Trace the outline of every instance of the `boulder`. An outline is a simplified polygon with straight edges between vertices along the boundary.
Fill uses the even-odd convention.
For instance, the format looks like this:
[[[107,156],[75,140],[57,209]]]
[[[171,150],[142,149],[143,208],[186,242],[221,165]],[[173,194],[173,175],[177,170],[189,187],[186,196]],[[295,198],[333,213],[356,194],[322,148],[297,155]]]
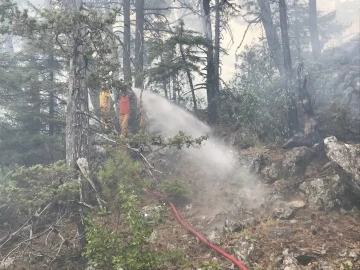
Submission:
[[[234,243],[232,248],[236,258],[240,260],[245,264],[249,266],[259,261],[263,254],[263,253],[260,248],[258,242],[245,236],[236,239]]]
[[[309,205],[310,210],[320,210],[329,211],[333,209],[337,206],[340,207],[349,208],[351,205],[350,199],[347,195],[347,189],[343,182],[341,181],[339,176],[336,175],[330,179],[322,180],[324,179],[315,179],[311,181],[303,182],[298,188],[304,193],[307,198]]]
[[[211,231],[208,235],[208,237],[207,237],[210,242],[215,245],[220,245],[221,243],[221,235],[219,231],[215,230]]]
[[[286,153],[286,156],[282,163],[282,164],[284,171],[284,178],[287,178],[300,176],[304,175],[305,172],[307,167],[311,162],[312,161],[313,153],[309,148],[305,147],[298,147],[291,150]]]
[[[359,147],[352,145],[340,142],[333,136],[327,138],[325,138],[324,141],[325,150],[328,157],[332,163],[333,167],[340,177],[342,181],[349,185],[351,189],[356,195],[360,197],[360,151]]]
[[[297,259],[295,258],[293,253],[289,252],[288,248],[283,251],[283,264],[284,270],[300,270],[301,268],[298,263]]]

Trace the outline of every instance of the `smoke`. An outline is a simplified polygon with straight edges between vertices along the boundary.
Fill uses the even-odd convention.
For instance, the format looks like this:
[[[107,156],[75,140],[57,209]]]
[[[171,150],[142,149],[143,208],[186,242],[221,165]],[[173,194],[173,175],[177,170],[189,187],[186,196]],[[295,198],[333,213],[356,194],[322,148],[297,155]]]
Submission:
[[[199,120],[194,116],[166,99],[150,91],[143,91],[142,96],[143,107],[145,110],[147,118],[151,122],[150,127],[150,132],[159,133],[163,136],[168,137],[174,136],[180,131],[195,138],[197,138],[203,135],[209,135],[209,139],[203,142],[203,145],[199,148],[191,148],[182,150],[196,163],[196,165],[208,174],[223,178],[230,175],[238,163],[238,160],[234,152],[228,147],[214,137],[211,132],[211,128]],[[135,93],[139,98],[141,91],[141,89],[133,88]]]

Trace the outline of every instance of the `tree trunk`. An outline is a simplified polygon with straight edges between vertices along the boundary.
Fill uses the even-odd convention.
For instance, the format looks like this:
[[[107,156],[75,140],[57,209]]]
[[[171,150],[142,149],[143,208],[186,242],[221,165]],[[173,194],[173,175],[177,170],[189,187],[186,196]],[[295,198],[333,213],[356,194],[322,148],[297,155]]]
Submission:
[[[300,61],[302,61],[302,55],[300,37],[300,32],[299,34],[301,27],[299,21],[299,7],[298,9],[297,1],[294,5],[295,20],[294,24],[295,40],[297,56]]]
[[[193,109],[195,113],[197,110],[197,103],[194,86],[190,71],[187,65],[186,64],[186,57],[181,44],[180,46],[179,44],[180,51],[182,58],[183,61],[186,68],[186,72],[190,87],[193,101]]]
[[[220,78],[220,73],[219,75],[220,69],[220,5],[219,0],[215,0],[215,46],[214,51],[215,49],[214,56],[214,70],[215,68],[214,80],[215,84],[214,85],[214,90],[217,96],[219,92]]]
[[[123,8],[124,10],[124,32],[123,36],[124,40],[124,46],[123,51],[124,49],[123,58],[123,64],[124,82],[128,84],[129,83],[131,82],[131,59],[130,61],[131,52],[130,47],[131,43],[131,39],[130,24],[131,24],[130,19],[130,11],[131,1],[129,0],[124,0]]]
[[[317,17],[317,4],[316,0],[309,0],[309,27],[311,43],[313,56],[316,61],[319,57],[321,53],[321,48],[319,38],[318,28]]]
[[[281,45],[277,33],[276,28],[273,22],[272,17],[271,9],[269,0],[257,0],[258,4],[260,8],[260,15],[261,19],[265,32],[267,41],[272,58],[281,76],[285,75],[284,64],[284,60],[281,49]]]
[[[144,0],[136,0],[136,24],[135,45],[135,58],[136,70],[135,87],[140,88],[142,88],[143,84],[143,76],[142,74],[143,70],[144,38],[143,34],[144,30]]]
[[[287,10],[285,0],[279,0],[280,22],[281,34],[282,40],[283,54],[285,73],[285,87],[290,101],[288,109],[288,126],[291,136],[295,132],[299,131],[299,122],[297,110],[296,100],[293,93],[291,89],[292,73],[292,65],[290,47],[288,31]]]
[[[55,100],[53,90],[52,88],[49,94],[49,99],[48,103],[49,109],[49,120],[50,118],[49,125],[49,136],[53,136],[54,134],[55,127],[54,126],[55,105]],[[53,56],[51,52],[49,63],[50,61],[50,74],[49,79],[51,83],[51,85],[54,81],[54,73],[52,69],[53,61]]]
[[[207,67],[206,86],[207,92],[208,112],[208,116],[210,124],[215,124],[217,120],[217,109],[216,90],[215,85],[216,83],[214,79],[215,77],[215,73],[214,52],[213,47],[211,22],[210,11],[210,0],[202,0],[203,7],[202,8],[202,18],[205,37],[208,41],[209,45],[207,51]]]
[[[14,49],[13,44],[12,37],[13,36],[9,35],[6,37],[5,44],[5,51],[10,57],[14,56]]]

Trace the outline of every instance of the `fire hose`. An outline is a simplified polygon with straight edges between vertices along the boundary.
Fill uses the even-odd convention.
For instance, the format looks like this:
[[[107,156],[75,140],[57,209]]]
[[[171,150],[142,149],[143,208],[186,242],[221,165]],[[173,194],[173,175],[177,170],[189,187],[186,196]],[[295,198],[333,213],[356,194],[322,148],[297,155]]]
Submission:
[[[173,204],[166,196],[166,195],[155,192],[147,188],[144,188],[144,190],[151,194],[160,198],[168,202],[171,207],[174,214],[177,220],[181,225],[183,227],[188,231],[190,232],[202,242],[229,260],[242,270],[247,270],[246,266],[243,264],[233,256],[227,253],[218,247],[209,242],[206,238],[196,231],[183,221],[180,215],[177,210]]]

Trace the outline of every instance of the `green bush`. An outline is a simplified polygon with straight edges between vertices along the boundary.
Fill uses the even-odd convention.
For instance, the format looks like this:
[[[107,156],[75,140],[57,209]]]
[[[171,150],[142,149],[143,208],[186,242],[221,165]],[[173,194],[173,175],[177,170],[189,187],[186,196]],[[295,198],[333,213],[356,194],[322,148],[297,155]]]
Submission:
[[[169,199],[180,203],[180,202],[184,202],[188,200],[192,193],[192,190],[188,183],[185,182],[181,180],[174,180],[172,181],[167,181],[161,184],[161,189],[165,192]]]
[[[32,213],[45,205],[51,201],[67,204],[70,201],[76,199],[79,193],[78,182],[72,178],[72,173],[67,169],[64,161],[60,161],[50,166],[37,165],[29,168],[20,167],[4,176],[0,180],[0,196],[2,200],[12,207],[26,214]]]

